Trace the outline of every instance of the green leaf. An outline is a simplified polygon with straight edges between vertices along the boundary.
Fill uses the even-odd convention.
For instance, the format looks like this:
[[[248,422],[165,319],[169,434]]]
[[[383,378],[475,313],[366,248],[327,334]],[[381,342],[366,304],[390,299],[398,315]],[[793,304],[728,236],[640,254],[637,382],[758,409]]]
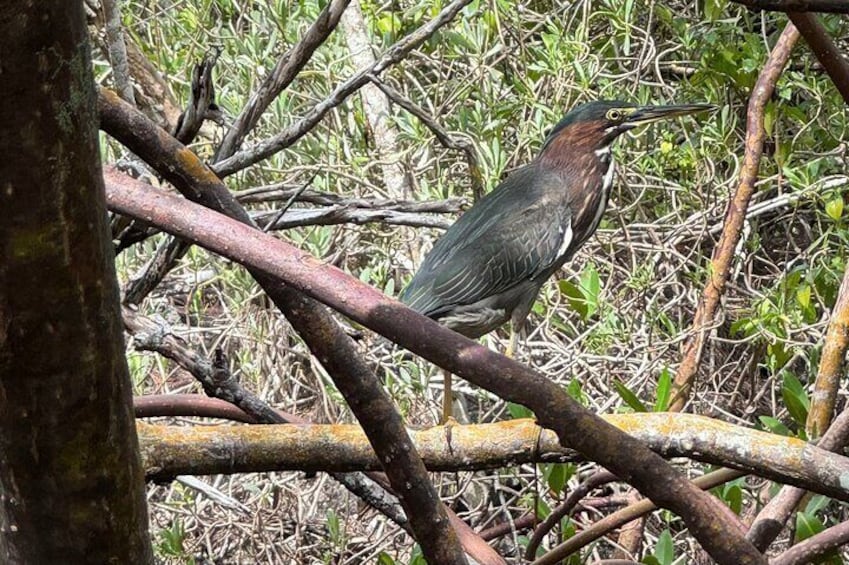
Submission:
[[[797,543],[823,531],[825,527],[821,520],[817,516],[812,513],[804,512],[798,512],[796,520],[796,531],[795,540]]]
[[[395,565],[395,561],[391,556],[384,552],[381,552],[378,557],[378,565]]]
[[[654,554],[658,561],[662,565],[671,565],[674,559],[674,545],[671,534],[667,528],[659,535],[657,543],[655,547]]]
[[[591,317],[599,310],[599,300],[601,287],[599,274],[597,270],[592,264],[588,264],[583,271],[581,275],[581,287],[585,296],[587,307],[587,318]]]
[[[733,485],[729,485],[724,494],[724,500],[729,507],[734,513],[739,515],[742,509],[742,499],[743,493],[741,487],[735,484]]]
[[[534,418],[534,415],[532,411],[526,407],[522,405],[510,402],[508,402],[507,407],[508,411],[513,419]]]
[[[663,412],[667,410],[671,396],[672,373],[668,368],[664,368],[661,372],[658,382],[656,394],[656,400],[654,408],[654,412]]]
[[[835,221],[839,221],[842,216],[844,206],[844,202],[842,196],[837,196],[839,197],[833,199],[826,203],[825,209],[828,216]]]
[[[544,474],[548,485],[551,490],[558,495],[562,493],[565,486],[571,474],[566,464],[550,464],[545,466]]]
[[[759,420],[763,426],[773,433],[784,436],[791,436],[792,434],[790,430],[781,422],[775,418],[770,416],[760,416]]]
[[[614,379],[613,384],[623,401],[636,412],[649,412],[648,408],[643,404],[640,400],[624,383],[617,379]]]
[[[800,306],[804,309],[810,308],[812,291],[810,285],[805,284],[796,289],[796,299]]]
[[[569,383],[566,388],[567,394],[576,401],[585,406],[589,405],[588,404],[588,397],[584,394],[580,380],[574,377]]]
[[[807,418],[809,405],[809,401],[803,387],[798,379],[793,374],[788,371],[783,371],[782,397],[787,408],[795,422],[801,426],[805,425]]]
[[[587,320],[589,316],[588,313],[589,312],[587,299],[584,293],[580,288],[566,279],[558,281],[558,287],[561,293],[566,297],[570,307],[580,315],[583,320]]]

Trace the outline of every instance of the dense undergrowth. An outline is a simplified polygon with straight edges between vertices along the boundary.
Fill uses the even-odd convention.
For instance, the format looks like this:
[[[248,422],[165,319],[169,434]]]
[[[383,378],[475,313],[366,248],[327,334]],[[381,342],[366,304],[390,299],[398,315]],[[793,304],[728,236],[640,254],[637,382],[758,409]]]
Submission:
[[[382,77],[450,132],[474,142],[487,188],[535,155],[548,129],[574,104],[604,97],[644,103],[708,102],[722,106],[715,114],[641,129],[621,140],[615,150],[618,166],[613,198],[598,233],[545,289],[534,309],[519,359],[561,383],[597,412],[663,409],[668,403],[666,382],[676,367],[707,273],[707,266],[742,159],[746,107],[750,90],[787,17],[751,11],[721,0],[699,2],[594,0],[513,3],[472,1],[458,18]],[[826,320],[846,265],[847,112],[841,98],[803,43],[799,43],[767,109],[767,139],[758,186],[721,313],[701,367],[690,411],[787,434],[803,434],[809,382],[816,370]],[[180,486],[152,488],[150,493],[161,555],[178,561],[304,563],[416,562],[408,537],[325,479],[291,473],[214,478],[212,483],[243,503],[249,512],[226,509]],[[195,248],[144,305],[144,311],[164,317],[200,352],[223,347],[241,380],[274,405],[327,423],[352,420],[333,384],[244,271]],[[216,73],[217,102],[232,120],[286,47],[297,41],[325,3],[308,0],[125,0],[124,24],[154,65],[164,73],[181,101],[186,99],[191,66],[215,45],[222,49]],[[333,110],[314,130],[283,152],[227,180],[235,193],[276,183],[353,197],[429,200],[471,196],[471,175],[461,153],[444,148],[420,119],[393,105],[392,123],[399,139],[394,161],[402,165],[410,186],[386,186],[361,99],[355,95]],[[280,235],[387,293],[396,295],[437,235],[439,230],[377,223],[293,228]],[[434,477],[443,495],[478,529],[538,505],[544,515],[589,466],[521,467]],[[272,104],[246,145],[274,134],[321,100],[355,70],[343,34],[337,31],[320,47],[292,85]],[[432,425],[438,417],[442,378],[438,371],[366,334],[361,347],[386,376],[386,386],[411,425]],[[374,51],[379,53],[438,12],[443,2],[361,3]],[[677,519],[661,511],[648,521],[644,554],[651,563],[690,562],[696,547]],[[137,392],[172,392],[200,389],[185,373],[154,355],[130,352]],[[461,383],[468,413],[478,421],[522,416],[523,410]],[[742,480],[723,488],[720,496],[745,517],[757,509],[764,481]],[[843,517],[839,505],[815,496],[792,535],[803,536]],[[146,262],[159,240],[154,237],[118,257],[124,281]],[[193,148],[208,159],[222,132],[211,126]],[[847,37],[849,22],[825,15],[822,20],[834,38]],[[525,538],[514,534],[497,545],[504,555],[519,555]],[[602,540],[569,563],[609,554],[611,546]],[[506,331],[485,339],[495,349],[506,344]],[[251,209],[279,208],[283,201],[266,201]],[[576,525],[565,521],[559,535],[569,535]],[[624,486],[603,493],[614,500]],[[96,67],[108,84],[107,64]]]

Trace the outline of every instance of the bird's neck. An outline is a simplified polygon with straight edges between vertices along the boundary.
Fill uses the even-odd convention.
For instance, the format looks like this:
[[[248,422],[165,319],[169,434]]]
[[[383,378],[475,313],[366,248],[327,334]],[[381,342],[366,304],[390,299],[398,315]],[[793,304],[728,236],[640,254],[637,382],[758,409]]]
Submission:
[[[569,206],[573,214],[573,230],[577,233],[589,235],[595,230],[606,207],[613,182],[614,170],[613,156],[611,152],[612,141],[604,146],[593,145],[575,146],[559,148],[551,144],[546,149],[538,158],[539,165],[559,177],[564,185],[558,196],[565,205]],[[556,151],[550,149],[561,149]]]

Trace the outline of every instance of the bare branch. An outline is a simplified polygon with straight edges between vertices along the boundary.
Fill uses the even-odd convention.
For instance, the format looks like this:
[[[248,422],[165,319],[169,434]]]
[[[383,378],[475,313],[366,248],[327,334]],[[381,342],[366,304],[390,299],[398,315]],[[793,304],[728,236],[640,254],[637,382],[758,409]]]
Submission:
[[[713,254],[708,281],[693,320],[691,334],[684,344],[682,360],[674,380],[674,397],[669,410],[678,411],[683,409],[690,395],[709,332],[713,324],[716,311],[730,274],[736,248],[740,239],[747,209],[755,188],[765,135],[764,122],[764,109],[772,94],[776,83],[800,34],[792,23],[788,23],[765,64],[752,92],[747,111],[747,129],[744,160],[740,174],[738,187],[727,209],[724,229]]]
[[[434,18],[393,45],[373,64],[361,69],[346,81],[336,87],[328,97],[314,107],[302,118],[273,137],[261,142],[252,148],[236,153],[230,157],[213,165],[213,170],[223,178],[269,157],[291,145],[307,133],[332,109],[340,104],[359,88],[368,82],[370,74],[377,75],[402,60],[413,50],[434,34],[437,30],[451,21],[462,8],[472,0],[454,0],[449,4]]]
[[[449,149],[461,151],[464,156],[468,166],[472,187],[472,192],[475,202],[483,196],[485,189],[479,160],[476,149],[473,143],[464,137],[453,137],[429,115],[398,91],[382,81],[374,75],[370,75],[368,79],[384,92],[394,102],[415,116],[427,126],[442,145]]]
[[[316,49],[323,43],[336,27],[341,16],[350,0],[334,0],[328,3],[298,43],[280,58],[272,71],[247,103],[234,123],[225,136],[216,152],[214,161],[220,161],[233,155],[240,147],[247,134],[255,127],[263,113],[277,96],[292,82],[300,71],[309,60]]]
[[[124,100],[135,106],[135,98],[130,74],[126,47],[121,19],[120,0],[102,0],[102,7],[104,15],[104,25],[108,47],[108,53],[116,89]]]
[[[841,476],[849,472],[849,459],[792,438],[770,434],[694,415],[639,413],[603,416],[603,420],[631,434],[665,457],[686,457],[702,462],[723,465],[783,483],[804,486],[812,491],[849,502],[849,489],[841,483]],[[149,463],[160,475],[250,472],[280,470],[339,471],[374,470],[380,468],[380,462],[368,446],[368,439],[358,426],[333,424],[333,428],[319,425],[305,426],[298,433],[281,431],[278,437],[271,428],[264,432],[230,426],[199,428],[197,433],[186,431],[184,440],[165,433],[163,443],[149,447],[164,451]],[[572,448],[562,446],[553,432],[541,429],[531,420],[524,419],[490,424],[452,426],[450,436],[440,427],[412,432],[411,437],[430,471],[473,471],[531,462],[568,462],[582,459]],[[201,454],[210,444],[233,446],[211,458]],[[184,451],[182,442],[195,444],[194,450]],[[559,523],[559,518],[551,518],[550,526]],[[587,488],[596,488],[599,484],[593,480]]]
[[[693,534],[718,563],[765,563],[765,558],[734,529],[721,527],[728,519],[722,505],[696,488],[640,442],[605,423],[571,398],[561,387],[521,364],[498,354],[409,309],[334,267],[330,266],[278,239],[174,196],[149,190],[143,184],[121,174],[107,170],[107,202],[113,211],[135,217],[142,217],[164,230],[179,234],[218,253],[245,264],[272,279],[282,280],[412,351],[505,399],[527,406],[534,411],[544,427],[555,430],[564,445],[570,445],[626,480],[651,499],[681,516]]]
[[[798,543],[771,561],[771,565],[802,565],[814,562],[819,558],[824,556],[831,551],[849,542],[849,521],[844,521]]]
[[[280,217],[277,211],[262,212],[252,216],[255,222],[265,231],[288,229],[301,226],[319,225],[362,224],[379,222],[391,225],[403,225],[407,226],[446,229],[452,224],[453,220],[413,213],[384,209],[365,209],[351,208],[344,206],[331,206],[323,208],[297,208],[288,210]],[[273,219],[273,224],[269,224]]]
[[[774,11],[793,12],[819,12],[842,13],[849,13],[849,4],[844,0],[732,0],[737,3],[755,9]]]
[[[175,129],[174,137],[183,144],[188,144],[194,140],[206,119],[220,119],[220,111],[215,104],[214,86],[212,72],[221,52],[220,48],[216,47],[207,52],[202,61],[194,66],[192,74],[191,89],[191,96],[186,108],[180,116]]]
[[[797,12],[789,12],[788,16],[812,50],[842,96],[846,104],[849,104],[849,63],[843,57],[832,41],[827,31],[822,25],[814,14]],[[847,14],[849,12],[849,2],[842,2]]]
[[[257,423],[257,420],[230,402],[196,394],[158,394],[156,395],[134,396],[133,401],[134,412],[136,418],[168,417],[192,417],[215,418],[247,423]],[[287,421],[291,421],[291,418],[283,417]]]

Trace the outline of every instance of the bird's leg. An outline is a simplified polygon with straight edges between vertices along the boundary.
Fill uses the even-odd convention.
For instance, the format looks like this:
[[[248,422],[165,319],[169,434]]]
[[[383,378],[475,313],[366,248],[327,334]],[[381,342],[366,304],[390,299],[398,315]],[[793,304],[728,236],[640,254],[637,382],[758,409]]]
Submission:
[[[520,336],[523,331],[526,315],[513,315],[511,322],[510,339],[506,350],[504,355],[512,359],[517,355]]]
[[[443,403],[442,424],[452,424],[456,422],[453,416],[453,402],[452,379],[452,372],[443,369],[444,381],[444,390]]]
[[[510,358],[514,358],[518,347],[519,336],[519,332],[515,326],[516,325],[511,325],[510,335],[510,339],[507,347],[505,351],[505,356]]]

